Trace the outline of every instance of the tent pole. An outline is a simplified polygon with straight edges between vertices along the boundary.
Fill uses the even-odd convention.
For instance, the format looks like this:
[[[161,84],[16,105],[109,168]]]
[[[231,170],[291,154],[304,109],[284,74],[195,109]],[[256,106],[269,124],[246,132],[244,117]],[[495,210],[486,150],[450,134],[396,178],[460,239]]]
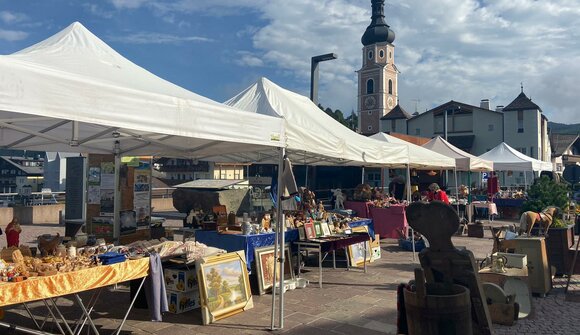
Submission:
[[[458,186],[457,169],[458,168],[454,168],[455,187],[456,191],[456,197],[457,213],[459,213],[459,199]]]
[[[276,221],[274,259],[281,264],[281,269],[284,268],[284,252],[283,245],[284,229],[283,231],[284,221],[282,215],[282,210],[281,201],[284,188],[282,184],[282,176],[283,170],[285,149],[280,147],[279,151],[278,174],[277,178],[276,203]],[[283,297],[284,293],[283,286],[283,271],[281,270],[280,277],[280,283],[279,314],[279,327],[275,327],[276,313],[276,277],[278,268],[280,267],[274,266],[273,273],[272,301],[271,312],[271,330],[279,329],[283,328]]]
[[[365,175],[365,168],[363,165],[362,167],[361,180],[361,184],[364,184],[365,178],[364,179]]]
[[[308,188],[308,165],[305,165],[305,187]]]
[[[409,205],[411,202],[411,190],[410,169],[410,164],[407,164],[407,197],[407,201]],[[412,252],[413,254],[413,262],[416,262],[416,253],[414,235],[414,231],[412,227],[410,227],[411,231]]]
[[[284,270],[285,254],[284,250],[285,246],[285,223],[284,214],[282,210],[282,197],[284,193],[285,185],[283,185],[283,172],[284,166],[285,148],[281,148],[280,152],[278,174],[277,203],[277,215],[276,228],[278,232],[278,239],[279,243],[278,247],[280,268],[280,276],[279,286],[280,290],[279,305],[279,329],[284,329],[284,324]],[[275,292],[275,287],[272,288]]]
[[[115,143],[114,166],[114,198],[113,209],[114,215],[113,240],[119,243],[120,233],[120,218],[121,202],[120,179],[121,159],[120,155],[118,151],[118,143]]]
[[[528,189],[527,188],[527,171],[524,170],[524,190]]]

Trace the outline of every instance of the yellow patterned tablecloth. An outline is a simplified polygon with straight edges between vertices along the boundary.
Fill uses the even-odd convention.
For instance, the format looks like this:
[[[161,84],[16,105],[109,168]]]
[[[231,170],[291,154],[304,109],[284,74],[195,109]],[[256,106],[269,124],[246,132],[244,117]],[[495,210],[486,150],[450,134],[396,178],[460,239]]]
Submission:
[[[149,257],[133,260],[128,260],[124,262],[110,265],[104,265],[82,270],[43,277],[33,277],[21,282],[5,282],[0,284],[0,307],[67,295],[81,292],[103,287],[131,280],[142,278],[148,275],[149,269]]]

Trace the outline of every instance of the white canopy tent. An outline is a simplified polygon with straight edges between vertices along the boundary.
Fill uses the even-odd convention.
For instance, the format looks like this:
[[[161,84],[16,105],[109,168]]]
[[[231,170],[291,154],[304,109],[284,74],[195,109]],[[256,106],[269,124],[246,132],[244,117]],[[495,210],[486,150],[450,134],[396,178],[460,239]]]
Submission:
[[[39,43],[12,55],[0,56],[0,147],[29,150],[100,153],[115,154],[116,171],[120,171],[120,155],[159,155],[211,160],[252,162],[267,158],[277,163],[281,172],[285,145],[284,122],[279,118],[240,111],[198,95],[162,79],[124,58],[76,21],[57,34]],[[120,199],[118,195],[119,177],[117,173],[115,184],[115,222],[119,222]],[[119,237],[119,226],[115,225],[115,237]],[[283,188],[278,186],[278,199]],[[277,185],[282,184],[280,172]],[[283,226],[279,225],[279,233]]]
[[[75,22],[52,37],[14,54],[0,56],[0,147],[29,150],[104,153],[116,153],[122,155],[155,155],[187,157],[197,159],[206,159],[211,156],[221,156],[223,161],[253,161],[266,155],[277,157],[272,147],[283,147],[285,143],[283,124],[280,119],[261,115],[250,115],[193,93],[158,77],[123,57],[79,23]]]
[[[509,170],[514,171],[552,171],[552,165],[550,162],[546,162],[532,158],[516,150],[508,145],[504,141],[491,150],[479,156],[480,158],[494,162],[494,170],[505,171]]]
[[[279,117],[285,119],[285,126],[287,149],[287,154],[295,164],[316,165],[386,166],[403,165],[408,164],[407,146],[400,144],[392,144],[383,143],[356,133],[342,125],[325,113],[308,98],[283,88],[265,78],[261,78],[255,83],[234,97],[225,102],[225,104],[253,113]]]
[[[393,144],[403,144],[408,147],[409,163],[410,168],[421,169],[455,169],[455,160],[452,158],[403,140],[382,132],[380,132],[369,137],[371,138]],[[401,166],[406,168],[406,165]]]
[[[423,147],[446,156],[455,159],[456,167],[458,171],[493,171],[493,162],[470,154],[454,146],[441,137],[438,136],[421,146]]]

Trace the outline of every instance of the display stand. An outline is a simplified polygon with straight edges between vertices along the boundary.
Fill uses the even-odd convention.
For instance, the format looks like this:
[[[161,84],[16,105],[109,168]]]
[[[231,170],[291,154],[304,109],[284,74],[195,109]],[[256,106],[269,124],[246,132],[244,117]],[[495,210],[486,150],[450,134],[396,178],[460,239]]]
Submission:
[[[118,241],[122,244],[127,244],[137,240],[148,240],[151,236],[150,230],[151,210],[151,157],[122,157],[119,172],[115,167],[115,155],[92,154],[88,156],[87,173],[87,204],[86,208],[87,232],[98,238],[104,238],[108,243],[116,240],[115,232],[119,231]],[[120,199],[115,198],[118,193]]]

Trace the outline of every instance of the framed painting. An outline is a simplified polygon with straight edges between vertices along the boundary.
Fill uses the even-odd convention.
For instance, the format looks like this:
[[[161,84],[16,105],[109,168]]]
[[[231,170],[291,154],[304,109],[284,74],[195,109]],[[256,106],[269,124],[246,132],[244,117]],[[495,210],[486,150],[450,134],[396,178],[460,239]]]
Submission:
[[[320,237],[324,235],[323,234],[321,224],[319,221],[315,221],[317,222],[314,222],[314,228],[316,236],[316,237]]]
[[[202,315],[202,320],[204,325],[212,323],[216,321],[236,314],[248,309],[253,308],[253,302],[250,287],[245,255],[243,251],[238,251],[230,253],[206,257],[196,261],[196,266],[198,275]]]
[[[321,225],[323,236],[330,236],[331,234],[330,228],[327,222],[323,221],[322,223],[321,221]]]
[[[300,226],[302,227],[298,227],[299,239],[300,240],[306,240],[306,235],[304,226]]]
[[[311,222],[306,222],[304,225],[306,236],[307,239],[312,239],[316,238],[316,233],[314,229],[314,224]]]
[[[348,257],[350,266],[359,267],[364,265],[365,255],[365,246],[366,248],[366,259],[367,263],[370,263],[372,258],[371,253],[370,240],[362,242],[348,246]]]
[[[280,275],[279,265],[274,258],[274,246],[266,246],[268,247],[256,248],[255,251],[256,273],[258,282],[259,294],[262,295],[272,290],[274,279],[274,267],[276,263],[278,267],[276,277],[276,281],[279,281]],[[294,279],[294,273],[292,270],[292,259],[289,245],[286,245],[284,249],[286,260],[284,264],[284,277],[288,279]]]

